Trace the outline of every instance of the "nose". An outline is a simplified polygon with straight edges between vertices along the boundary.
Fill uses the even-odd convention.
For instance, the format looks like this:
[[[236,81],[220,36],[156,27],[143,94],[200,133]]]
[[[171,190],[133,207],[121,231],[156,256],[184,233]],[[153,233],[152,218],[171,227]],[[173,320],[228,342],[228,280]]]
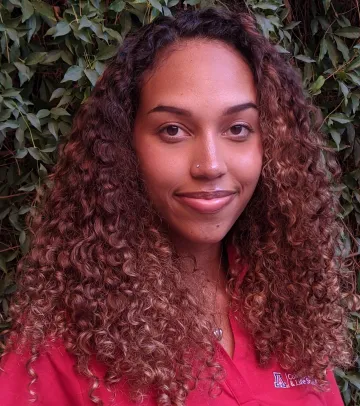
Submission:
[[[211,180],[223,176],[227,171],[227,167],[226,165],[223,146],[220,138],[218,134],[206,133],[208,134],[201,135],[197,137],[194,143],[194,153],[193,151],[190,171],[193,178]]]

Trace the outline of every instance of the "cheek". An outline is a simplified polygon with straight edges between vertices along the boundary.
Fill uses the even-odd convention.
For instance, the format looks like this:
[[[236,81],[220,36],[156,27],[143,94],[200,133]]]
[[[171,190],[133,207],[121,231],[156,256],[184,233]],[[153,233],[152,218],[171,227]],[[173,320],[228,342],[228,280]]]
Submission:
[[[175,153],[175,154],[168,151],[160,144],[152,143],[147,143],[145,139],[141,145],[137,145],[136,151],[143,180],[151,199],[155,203],[159,203],[166,200],[167,198],[186,176],[186,162],[181,158],[184,154]]]
[[[259,140],[258,142],[246,150],[245,150],[238,154],[238,158],[232,162],[232,174],[235,179],[245,188],[255,189],[255,188],[260,176],[262,168],[263,154],[261,143]]]

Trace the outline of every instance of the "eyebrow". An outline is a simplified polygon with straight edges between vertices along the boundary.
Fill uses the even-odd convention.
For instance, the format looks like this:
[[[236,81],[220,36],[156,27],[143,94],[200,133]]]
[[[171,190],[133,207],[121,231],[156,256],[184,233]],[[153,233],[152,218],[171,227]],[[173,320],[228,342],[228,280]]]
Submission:
[[[154,108],[150,110],[147,114],[150,114],[156,112],[168,112],[183,116],[192,116],[191,112],[188,110],[173,106],[159,105]],[[230,107],[224,110],[222,115],[224,116],[229,115],[240,112],[244,110],[252,108],[257,109],[257,107],[255,103],[251,102],[247,102],[247,103],[238,104]]]

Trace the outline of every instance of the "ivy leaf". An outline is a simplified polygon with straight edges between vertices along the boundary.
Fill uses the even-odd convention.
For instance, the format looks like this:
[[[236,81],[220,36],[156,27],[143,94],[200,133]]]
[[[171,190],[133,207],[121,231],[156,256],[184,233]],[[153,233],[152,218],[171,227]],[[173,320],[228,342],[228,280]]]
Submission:
[[[349,59],[349,50],[345,43],[340,37],[334,36],[335,41],[337,45],[337,49],[341,52],[345,61],[348,61]]]
[[[311,86],[309,90],[310,90],[310,92],[315,94],[316,93],[320,90],[325,82],[325,80],[324,76],[320,75],[317,79]]]
[[[80,18],[80,23],[78,28],[80,31],[80,29],[89,27],[93,24],[92,23],[87,17],[88,16],[82,16],[81,20]]]
[[[294,21],[290,23],[284,27],[284,30],[291,30],[297,26],[302,22],[300,21],[298,21],[294,22]]]
[[[162,6],[158,0],[149,0],[150,4],[159,11],[162,12]],[[188,3],[190,4],[189,1]]]
[[[42,159],[40,153],[39,149],[35,147],[30,147],[28,148],[27,148],[29,153],[34,159],[38,161]]]
[[[278,44],[276,44],[275,47],[279,53],[290,53],[290,52],[280,45]]]
[[[163,14],[166,16],[170,16],[170,17],[172,16],[172,12],[171,11],[167,6],[163,6]]]
[[[117,47],[115,46],[107,46],[97,54],[96,59],[99,60],[105,60],[109,59],[115,55],[116,55],[117,51]]]
[[[31,39],[37,29],[37,20],[35,14],[33,14],[26,22],[26,27],[28,31],[27,36],[27,40],[29,43]]]
[[[257,22],[261,28],[264,36],[267,38],[269,38],[269,34],[274,31],[274,27],[272,23],[269,19],[262,15],[257,13],[255,13],[255,15]]]
[[[62,51],[60,50],[53,50],[49,52],[47,52],[45,57],[42,61],[42,64],[48,65],[56,61],[61,57]]]
[[[47,53],[45,52],[33,52],[35,53],[31,53],[25,60],[25,64],[28,65],[35,65],[42,62],[45,58],[47,55]]]
[[[62,96],[62,97],[58,103],[56,107],[60,107],[64,105],[69,104],[72,100],[72,96],[70,95],[66,95]]]
[[[313,19],[312,21],[311,19],[311,30],[313,37],[318,31],[318,29],[319,23],[317,19]]]
[[[334,113],[329,116],[329,120],[330,119],[334,121],[338,122],[342,124],[350,123],[353,120],[344,114],[342,113]]]
[[[354,144],[355,138],[355,129],[352,123],[347,123],[346,126],[346,130],[348,141],[351,146]]]
[[[305,55],[299,54],[300,55],[296,55],[295,58],[306,63],[309,63],[316,62],[315,60]]]
[[[63,80],[62,79],[61,83],[68,81],[77,81],[82,77],[83,73],[83,68],[80,67],[76,65],[74,65],[69,68],[65,74]]]
[[[160,15],[160,11],[156,8],[152,8],[150,16],[150,23],[157,17]]]
[[[13,87],[12,80],[8,73],[6,71],[2,71],[0,74],[0,81],[1,85],[6,89],[11,89]],[[3,75],[1,75],[2,72]]]
[[[16,123],[18,122],[8,120],[8,121],[0,123],[0,130],[3,130],[8,128],[13,129],[15,129],[19,127],[19,123]]]
[[[72,55],[69,51],[65,50],[63,50],[60,55],[62,60],[69,65],[73,65],[73,60]]]
[[[359,98],[360,97],[355,94],[352,94],[350,97],[352,105],[352,110],[353,114],[355,114],[359,107],[360,102]]]
[[[14,64],[17,68],[19,71],[19,73],[23,74],[29,81],[30,77],[30,70],[27,66],[20,62],[14,62]]]
[[[6,32],[10,39],[18,46],[20,45],[18,33],[15,29],[10,28],[6,28]]]
[[[125,7],[125,2],[121,0],[116,0],[110,4],[109,9],[115,11],[116,13],[120,13]]]
[[[351,73],[347,73],[346,75],[349,80],[349,77],[352,82],[360,87],[360,77],[358,75]]]
[[[19,95],[21,91],[22,90],[9,89],[7,90],[6,90],[2,93],[2,97],[7,98],[13,98]]]
[[[40,110],[36,113],[36,117],[37,115],[38,119],[40,119],[44,118],[50,115],[50,111],[47,109],[42,109]]]
[[[20,21],[24,22],[32,16],[34,12],[34,9],[32,5],[29,0],[22,0],[22,20]]]
[[[359,391],[360,389],[360,376],[359,376],[356,374],[355,373],[353,374],[348,373],[346,376],[346,379],[350,381]]]
[[[360,67],[360,56],[358,57],[347,67],[347,71],[351,71],[356,69]]]
[[[71,30],[70,26],[67,22],[63,21],[60,21],[55,27],[55,32],[53,35],[54,38],[68,34]]]
[[[39,118],[34,114],[32,113],[28,113],[27,116],[28,119],[33,126],[40,131],[41,131],[41,126]]]
[[[326,54],[328,50],[327,49],[327,44],[325,36],[321,41],[320,44],[319,61],[321,61],[324,57]]]
[[[125,10],[122,14],[121,12],[120,19],[121,33],[122,37],[125,37],[131,29],[132,24],[131,15],[128,11]]]
[[[12,109],[5,109],[0,112],[0,121],[5,121],[9,119],[12,113]]]
[[[335,33],[336,35],[347,38],[356,39],[360,37],[360,29],[359,27],[355,27],[351,26],[353,27],[347,27],[338,29]]]
[[[58,88],[54,90],[50,98],[50,101],[55,100],[53,99],[59,98],[65,93],[66,89],[64,88]]]
[[[36,12],[40,14],[41,16],[46,18],[54,22],[56,22],[57,21],[54,15],[54,11],[52,6],[42,1],[38,0],[34,1],[33,0],[32,4]]]
[[[80,39],[85,42],[91,44],[92,42],[90,33],[86,30],[79,30],[74,27],[73,29],[73,33],[76,39]]]
[[[20,159],[24,158],[28,153],[28,149],[26,148],[22,149],[18,149],[16,154],[15,157],[15,158]],[[20,191],[20,188],[19,189]]]
[[[343,82],[339,81],[339,85],[340,89],[344,96],[344,97],[346,101],[349,93],[349,89],[348,88]]]
[[[48,124],[48,128],[50,133],[54,136],[57,141],[58,139],[58,123],[55,121],[50,121]]]
[[[104,32],[108,33],[110,36],[111,37],[115,39],[120,43],[122,42],[122,38],[120,33],[119,32],[109,28],[104,28]]]
[[[357,139],[356,138],[354,145],[354,151],[355,167],[359,167],[360,163],[360,141]]]
[[[339,150],[339,146],[341,141],[341,137],[340,133],[336,130],[335,129],[331,129],[330,132],[331,136],[334,141],[336,145],[338,150]]]
[[[49,28],[44,35],[44,36],[53,35],[56,31],[56,26],[52,26],[54,27]]]
[[[330,6],[332,0],[323,0],[323,4],[325,12],[325,14],[327,13]]]
[[[84,72],[87,77],[93,86],[95,86],[97,80],[99,76],[99,74],[95,71],[97,70],[85,69]]]
[[[99,38],[107,40],[108,38],[103,32],[103,26],[102,28],[101,24],[96,23],[92,23],[90,28],[96,35]]]
[[[332,32],[332,30],[331,26],[329,22],[325,17],[321,16],[320,16],[316,18],[319,20],[317,21],[319,21],[322,28],[325,32],[330,33]]]
[[[332,41],[328,36],[326,39],[327,48],[330,59],[334,67],[337,67],[338,63],[338,52]]]
[[[98,61],[95,64],[95,70],[99,73],[97,74],[102,75],[106,67],[107,66],[103,63]]]
[[[52,108],[50,111],[51,115],[59,117],[60,116],[70,116],[70,115],[64,108],[60,108],[56,107],[57,108]]]

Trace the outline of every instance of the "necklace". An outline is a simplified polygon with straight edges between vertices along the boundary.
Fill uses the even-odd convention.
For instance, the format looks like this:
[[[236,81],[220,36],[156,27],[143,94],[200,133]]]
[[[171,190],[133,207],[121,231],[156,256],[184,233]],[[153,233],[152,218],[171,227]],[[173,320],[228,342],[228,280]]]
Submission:
[[[222,261],[222,246],[221,249],[220,258],[218,272],[218,276],[216,284],[215,294],[214,301],[213,312],[214,324],[216,324],[215,318],[215,314],[216,304],[217,294],[218,286],[220,278],[220,272]],[[223,331],[221,327],[215,327],[213,331],[214,334],[216,339],[219,341],[221,341],[223,337]],[[221,324],[221,311],[220,314],[220,326]]]

